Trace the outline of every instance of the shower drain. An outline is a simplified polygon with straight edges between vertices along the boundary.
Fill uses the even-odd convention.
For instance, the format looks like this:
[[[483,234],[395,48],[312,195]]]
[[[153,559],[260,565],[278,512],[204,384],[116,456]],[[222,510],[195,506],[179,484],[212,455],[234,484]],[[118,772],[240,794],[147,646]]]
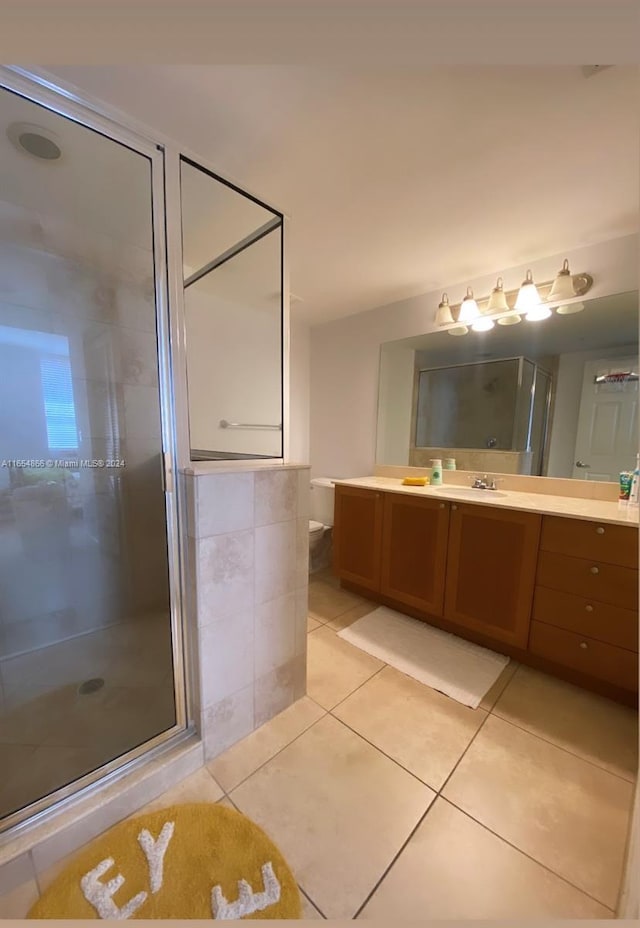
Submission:
[[[78,695],[87,695],[96,692],[104,686],[104,679],[100,678],[92,678],[81,683],[78,688]]]

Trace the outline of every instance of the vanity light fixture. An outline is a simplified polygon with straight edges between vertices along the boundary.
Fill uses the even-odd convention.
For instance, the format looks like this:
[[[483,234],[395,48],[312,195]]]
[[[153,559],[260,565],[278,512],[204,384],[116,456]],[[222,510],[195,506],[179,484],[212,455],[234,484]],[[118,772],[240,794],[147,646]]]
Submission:
[[[440,326],[452,324],[454,323],[454,319],[452,315],[447,293],[443,293],[441,303],[440,301],[436,315],[436,325]]]
[[[552,315],[552,307],[561,316],[581,312],[586,306],[580,299],[592,288],[593,279],[589,273],[570,274],[568,259],[564,259],[562,267],[554,279],[535,285],[531,270],[527,270],[525,279],[518,290],[504,291],[503,280],[500,276],[490,295],[477,302],[470,286],[461,303],[451,306],[447,293],[443,293],[435,317],[436,326],[447,330],[451,335],[458,336],[466,335],[471,329],[477,332],[490,331],[496,322],[503,327],[521,323],[523,315],[529,322],[544,320]]]
[[[463,299],[458,317],[458,322],[465,324],[469,322],[473,322],[480,317],[480,311],[477,303],[473,295],[473,291],[471,287],[467,287],[467,293]]]
[[[516,310],[529,312],[536,307],[540,306],[541,302],[540,296],[533,279],[531,270],[527,270],[526,277],[521,286],[514,307]]]
[[[584,303],[579,301],[574,303],[561,305],[556,308],[556,313],[563,315],[567,315],[576,313],[581,312],[584,308]]]
[[[564,302],[566,300],[573,299],[576,295],[573,283],[573,278],[570,272],[569,267],[568,259],[565,259],[561,270],[557,274],[547,299],[550,301]]]
[[[514,309],[522,311],[527,311],[525,317],[527,321],[540,321],[551,316],[551,311],[548,307],[543,305],[540,296],[533,279],[531,270],[527,270],[526,277],[521,286],[516,301]]]
[[[485,332],[491,330],[494,326],[494,321],[490,318],[485,315],[481,315],[477,320],[473,322],[471,327],[473,331],[478,332]]]
[[[521,317],[516,312],[511,312],[503,288],[503,278],[499,277],[496,284],[491,293],[486,310],[487,313],[498,313],[508,312],[508,315],[502,316],[496,320],[499,325],[512,325],[520,323]]]
[[[510,310],[503,288],[503,278],[499,277],[492,291],[486,308],[486,312],[489,313],[506,312]]]

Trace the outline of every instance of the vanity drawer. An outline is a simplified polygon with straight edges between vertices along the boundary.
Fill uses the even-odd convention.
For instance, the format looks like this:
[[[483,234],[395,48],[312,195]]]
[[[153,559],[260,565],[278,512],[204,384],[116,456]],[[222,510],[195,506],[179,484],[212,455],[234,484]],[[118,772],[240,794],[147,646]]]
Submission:
[[[638,651],[638,614],[634,611],[569,593],[543,587],[536,586],[532,619],[633,651]]]
[[[535,621],[531,623],[529,643],[530,652],[553,662],[633,692],[638,689],[638,654],[627,650],[539,622]]]
[[[543,550],[630,568],[638,569],[638,529],[634,526],[619,525],[551,516],[543,516],[540,547]]]
[[[622,567],[595,560],[589,560],[542,550],[539,554],[536,579],[538,585],[574,594],[636,611],[638,607],[638,571],[627,567]]]

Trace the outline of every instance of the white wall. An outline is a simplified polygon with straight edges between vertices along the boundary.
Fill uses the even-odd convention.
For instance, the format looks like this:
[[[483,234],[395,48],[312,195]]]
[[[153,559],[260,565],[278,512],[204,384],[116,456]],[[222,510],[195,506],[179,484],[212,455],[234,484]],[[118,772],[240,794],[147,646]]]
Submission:
[[[571,477],[573,473],[574,457],[584,373],[584,366],[587,361],[611,357],[638,357],[638,344],[613,348],[569,353],[560,355],[555,386],[556,396],[551,427],[547,473],[549,477]]]
[[[409,461],[409,449],[411,441],[411,427],[413,392],[415,373],[415,349],[398,346],[392,346],[380,354],[380,362],[378,408],[381,412],[377,437],[376,460],[382,463],[393,465],[406,465]]]
[[[187,360],[191,448],[203,450],[281,456],[281,431],[226,429],[219,426],[220,419],[241,423],[278,424],[281,420],[281,379],[279,307],[270,312],[258,303],[257,307],[224,301],[196,283],[185,290],[185,312],[187,327]]]
[[[443,290],[447,290],[452,305],[460,301],[468,284],[479,297],[487,295],[494,286],[498,275],[503,277],[505,290],[516,289],[525,277],[527,268],[531,268],[534,278],[540,281],[553,279],[566,256],[574,273],[585,271],[592,274],[594,282],[589,299],[638,289],[638,236],[633,235],[551,256],[546,259],[506,270],[499,268],[491,269],[484,277],[457,283],[446,282],[436,291],[311,328],[311,459],[313,475],[348,477],[371,473],[375,462],[379,362],[380,346],[383,342],[427,333],[435,330],[434,315]]]
[[[310,455],[309,405],[310,401],[310,326],[292,313],[290,317],[290,357],[289,390],[289,461],[296,463],[308,463]]]

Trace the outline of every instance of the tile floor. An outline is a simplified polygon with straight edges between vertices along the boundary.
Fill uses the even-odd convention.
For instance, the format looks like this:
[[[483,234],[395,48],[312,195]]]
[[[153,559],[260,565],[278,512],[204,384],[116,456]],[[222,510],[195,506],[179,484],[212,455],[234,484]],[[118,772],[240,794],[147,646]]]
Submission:
[[[511,662],[477,710],[468,709],[347,644],[335,633],[376,606],[340,588],[334,578],[323,572],[310,582],[308,695],[152,803],[153,808],[181,801],[220,801],[234,806],[263,826],[285,853],[303,892],[305,918],[447,919],[452,918],[613,918],[623,865],[628,818],[637,767],[637,713]],[[20,917],[61,868],[63,860],[38,877],[39,886],[26,884],[0,898],[0,917]]]

